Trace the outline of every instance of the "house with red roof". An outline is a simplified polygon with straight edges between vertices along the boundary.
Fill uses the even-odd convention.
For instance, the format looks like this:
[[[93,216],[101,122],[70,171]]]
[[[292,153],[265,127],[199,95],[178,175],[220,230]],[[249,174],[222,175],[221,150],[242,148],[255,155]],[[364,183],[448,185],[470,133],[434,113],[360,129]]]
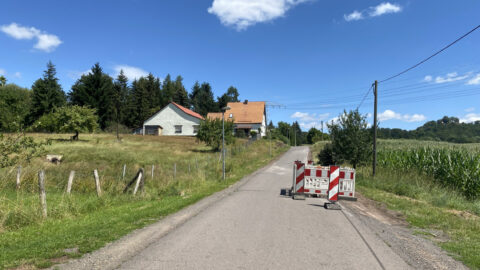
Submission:
[[[171,102],[166,106],[143,123],[142,135],[169,136],[194,136],[197,134],[200,122],[205,119],[199,114],[174,102]]]

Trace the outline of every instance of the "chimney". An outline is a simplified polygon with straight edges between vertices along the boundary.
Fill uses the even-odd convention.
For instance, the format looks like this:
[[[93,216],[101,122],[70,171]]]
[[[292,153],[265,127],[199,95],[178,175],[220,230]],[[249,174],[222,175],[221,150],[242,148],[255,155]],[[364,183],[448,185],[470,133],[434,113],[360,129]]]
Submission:
[[[245,100],[244,103],[246,106],[248,104],[248,100]]]

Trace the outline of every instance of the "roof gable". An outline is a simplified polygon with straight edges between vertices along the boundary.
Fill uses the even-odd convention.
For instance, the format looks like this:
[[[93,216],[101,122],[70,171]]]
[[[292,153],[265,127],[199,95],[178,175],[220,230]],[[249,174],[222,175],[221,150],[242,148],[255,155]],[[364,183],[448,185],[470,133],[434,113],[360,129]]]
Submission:
[[[265,111],[265,102],[246,102],[248,103],[240,102],[230,102],[226,105],[231,108],[224,113],[226,114],[225,118],[228,120],[231,113],[234,120],[234,123],[263,123]],[[209,113],[207,116],[208,119],[216,119],[222,117],[221,113]]]
[[[204,120],[204,118],[199,114],[178,104],[174,102],[172,102],[170,103],[174,105],[185,113],[189,115],[199,119]]]

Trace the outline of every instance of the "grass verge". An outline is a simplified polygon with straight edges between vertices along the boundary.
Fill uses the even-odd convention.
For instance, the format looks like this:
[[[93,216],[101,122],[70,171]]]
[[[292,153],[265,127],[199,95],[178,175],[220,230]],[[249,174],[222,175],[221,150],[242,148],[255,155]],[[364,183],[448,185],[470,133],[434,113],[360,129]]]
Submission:
[[[95,250],[125,235],[135,229],[141,228],[229,186],[245,176],[266,165],[274,158],[287,150],[286,146],[280,143],[273,143],[272,157],[269,153],[269,142],[260,140],[245,148],[242,143],[230,147],[227,162],[227,181],[221,181],[221,165],[218,152],[213,152],[207,147],[191,138],[179,138],[126,136],[121,143],[115,141],[115,137],[108,135],[80,135],[84,141],[72,143],[68,142],[53,143],[46,152],[64,154],[65,161],[60,165],[52,165],[39,158],[24,168],[25,172],[22,176],[22,186],[20,191],[15,191],[15,178],[11,173],[14,169],[8,168],[0,172],[1,187],[0,198],[0,269],[21,266],[25,268],[32,267],[43,268]],[[149,173],[148,164],[155,164],[155,178],[147,173],[145,191],[139,196],[134,197],[130,194],[122,194],[121,190],[140,167],[145,167]],[[43,220],[40,213],[35,174],[39,169],[46,169],[48,218]],[[99,199],[95,194],[95,189],[91,173],[94,168],[99,168],[104,194]],[[69,170],[77,170],[77,175],[71,196],[64,193]],[[123,164],[127,164],[129,169],[125,181],[118,176]],[[172,168],[175,163],[177,170],[174,175]],[[35,135],[39,140],[47,135]]]
[[[357,175],[357,190],[366,197],[386,204],[389,209],[397,211],[403,214],[410,225],[418,232],[431,240],[445,250],[453,257],[473,269],[480,269],[480,200],[472,201],[467,200],[457,192],[439,186],[426,176],[416,174],[380,169],[375,178],[371,177],[369,169],[361,168]],[[424,233],[440,231],[448,237],[439,237],[434,233]]]

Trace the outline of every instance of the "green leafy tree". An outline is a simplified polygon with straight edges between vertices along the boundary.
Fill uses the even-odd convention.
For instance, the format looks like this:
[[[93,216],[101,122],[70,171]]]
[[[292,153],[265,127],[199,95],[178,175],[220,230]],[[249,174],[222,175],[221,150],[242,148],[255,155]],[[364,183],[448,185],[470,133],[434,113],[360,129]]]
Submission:
[[[32,123],[43,115],[47,113],[51,112],[56,108],[61,107],[66,105],[66,96],[61,86],[58,82],[58,78],[56,76],[56,69],[50,60],[47,64],[47,70],[44,71],[43,78],[36,80],[32,87],[32,103],[30,116],[29,122]]]
[[[7,82],[7,79],[2,75],[0,75],[0,87],[3,86],[5,86]]]
[[[371,159],[370,158],[372,141],[372,134],[371,129],[368,129],[368,124],[366,120],[366,116],[361,115],[357,110],[346,112],[340,115],[338,121],[327,124],[329,130],[332,143],[332,152],[333,160],[340,163],[347,162],[351,164],[355,168],[359,165],[364,164]]]
[[[239,102],[239,98],[238,100],[239,94],[237,88],[230,86],[227,91],[227,92],[222,95],[222,96],[217,98],[218,102],[218,106],[220,109],[225,107],[226,105],[227,107],[228,102]]]
[[[44,145],[51,143],[49,141],[45,142],[35,142],[33,138],[20,134],[4,135],[0,133],[0,168],[10,167],[16,165],[21,162],[30,162],[31,159],[41,154],[44,150]]]
[[[313,144],[319,141],[323,140],[324,136],[324,134],[319,130],[314,127],[312,127],[308,132],[306,138],[308,144]]]
[[[25,88],[22,88],[14,84],[8,84],[0,87],[0,131],[7,132],[14,132],[22,129],[25,125],[26,120],[30,112],[31,100],[31,91]]]
[[[95,109],[98,114],[100,127],[103,129],[108,125],[106,124],[115,120],[115,98],[113,80],[109,75],[103,72],[103,70],[97,62],[88,74],[84,75],[72,86],[72,90],[69,94],[70,101],[73,105],[86,106]]]
[[[189,108],[190,107],[190,103],[188,95],[188,93],[185,88],[183,84],[183,79],[181,76],[177,76],[176,81],[175,79],[174,86],[173,101],[178,104],[185,107]]]
[[[208,119],[201,122],[198,132],[196,136],[199,140],[205,142],[209,146],[210,146],[216,150],[220,150],[222,143],[222,119],[216,119],[212,120]],[[232,121],[225,121],[225,127],[224,125],[225,133],[225,143],[230,144],[234,142],[233,129],[234,125]]]
[[[71,138],[77,140],[80,132],[92,132],[98,129],[98,117],[95,113],[95,109],[75,105],[73,106],[69,106],[58,108],[53,112],[45,115],[38,119],[33,126],[33,130],[63,133],[73,132],[76,134]]]

